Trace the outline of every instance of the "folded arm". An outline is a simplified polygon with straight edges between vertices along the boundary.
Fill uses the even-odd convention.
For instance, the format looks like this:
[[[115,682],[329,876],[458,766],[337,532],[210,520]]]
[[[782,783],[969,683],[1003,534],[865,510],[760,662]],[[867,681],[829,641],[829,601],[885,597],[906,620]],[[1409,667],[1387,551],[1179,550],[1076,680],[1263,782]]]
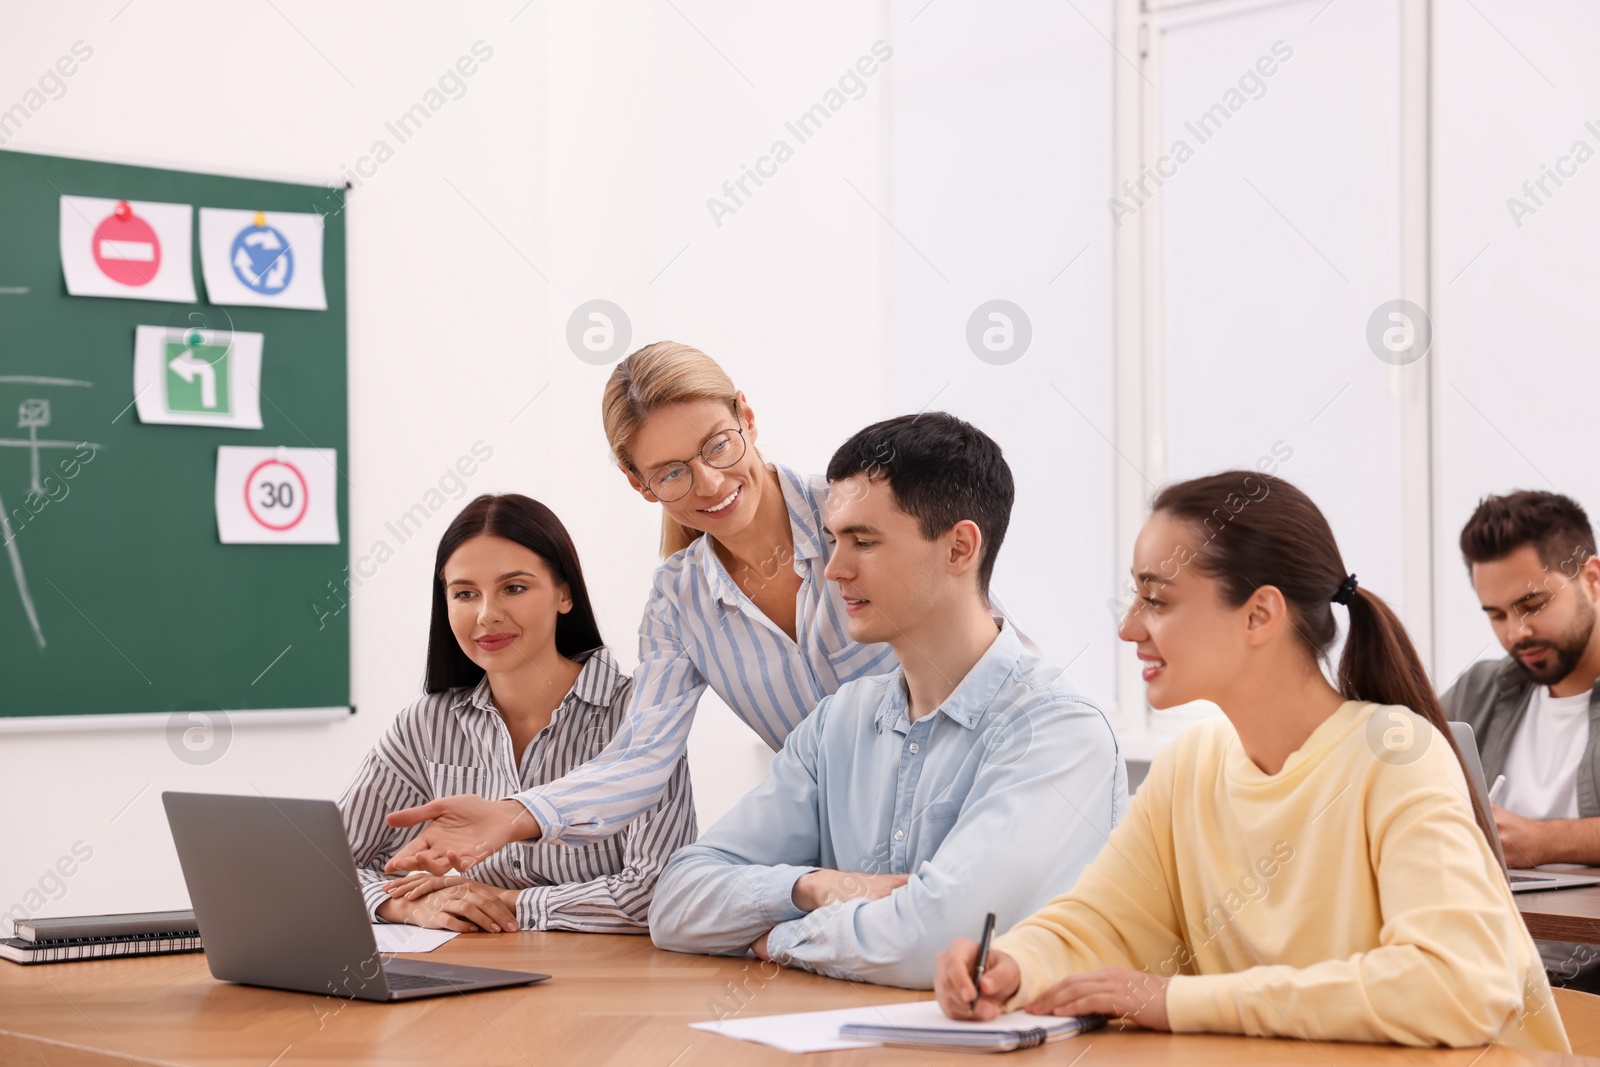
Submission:
[[[658,946],[670,950],[721,955],[740,955],[777,925],[806,913],[793,900],[796,880],[819,867],[821,852],[816,763],[820,733],[831,697],[801,723],[774,758],[766,780],[743,799],[698,842],[675,853],[657,885],[651,916],[651,935]]]
[[[775,928],[766,945],[774,960],[831,976],[913,988],[932,989],[937,953],[957,937],[977,935],[987,911],[995,912],[1004,928],[1028,915],[1051,889],[1069,886],[1105,843],[1125,796],[1125,781],[1112,732],[1098,711],[1077,703],[1025,711],[1031,720],[1029,745],[1021,755],[990,758],[977,774],[952,827],[934,855],[910,875],[906,885],[881,899],[858,898],[820,909]],[[1048,844],[1037,836],[1048,826]]]

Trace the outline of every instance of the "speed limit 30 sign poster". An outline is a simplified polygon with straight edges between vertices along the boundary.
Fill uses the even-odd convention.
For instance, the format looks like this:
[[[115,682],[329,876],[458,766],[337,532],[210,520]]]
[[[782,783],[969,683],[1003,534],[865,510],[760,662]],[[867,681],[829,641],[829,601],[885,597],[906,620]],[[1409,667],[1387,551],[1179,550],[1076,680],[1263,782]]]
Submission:
[[[337,518],[337,450],[314,448],[274,448],[219,446],[217,456],[215,498],[219,537],[224,544],[336,544],[340,542]]]

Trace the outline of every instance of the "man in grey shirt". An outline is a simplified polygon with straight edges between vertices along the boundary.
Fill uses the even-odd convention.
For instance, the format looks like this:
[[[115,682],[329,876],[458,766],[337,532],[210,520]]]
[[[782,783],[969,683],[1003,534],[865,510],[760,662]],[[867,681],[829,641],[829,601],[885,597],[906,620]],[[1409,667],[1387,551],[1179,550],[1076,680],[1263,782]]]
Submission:
[[[1600,598],[1600,560],[1596,560],[1594,535],[1584,510],[1568,497],[1538,490],[1484,498],[1461,533],[1460,544],[1477,597],[1507,657],[1471,665],[1440,699],[1448,716],[1472,724],[1487,779],[1505,778],[1493,812],[1509,866],[1524,868],[1555,862],[1600,864],[1600,730],[1593,728],[1600,709],[1600,628],[1596,628],[1596,600]],[[1593,990],[1600,985],[1600,952],[1589,946],[1540,941],[1540,947],[1552,984]]]
[[[993,619],[987,595],[990,574],[1008,522],[1014,493],[1011,475],[997,445],[979,430],[945,413],[890,419],[857,433],[832,457],[825,529],[833,547],[826,573],[845,597],[852,641],[889,643],[902,665],[892,673],[848,682],[799,725],[774,759],[768,778],[693,845],[676,852],[657,884],[650,925],[656,945],[670,950],[758,957],[840,978],[931,989],[936,954],[956,936],[977,936],[989,911],[1004,930],[1071,885],[1104,843],[1126,805],[1126,772],[1104,713],[1070,687],[1061,670],[1025,650],[1016,630]]]

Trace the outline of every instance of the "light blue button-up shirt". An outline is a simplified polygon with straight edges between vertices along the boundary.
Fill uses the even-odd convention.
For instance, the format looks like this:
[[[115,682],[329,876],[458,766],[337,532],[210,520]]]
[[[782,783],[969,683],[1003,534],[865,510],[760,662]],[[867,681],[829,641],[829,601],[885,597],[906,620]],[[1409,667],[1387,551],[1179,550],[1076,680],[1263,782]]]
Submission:
[[[677,851],[658,882],[650,916],[652,937],[662,949],[737,956],[770,931],[767,948],[776,961],[834,977],[931,989],[936,955],[958,936],[976,938],[990,910],[1002,932],[1068,888],[1099,851],[1127,804],[1126,770],[1112,728],[1101,710],[1074,689],[1060,669],[1026,650],[1014,628],[1007,626],[943,704],[913,723],[902,670],[848,682],[797,726],[771,764],[770,776],[694,844]],[[791,899],[796,879],[818,867],[873,874],[909,874],[908,883],[883,899],[837,902],[806,914]]]

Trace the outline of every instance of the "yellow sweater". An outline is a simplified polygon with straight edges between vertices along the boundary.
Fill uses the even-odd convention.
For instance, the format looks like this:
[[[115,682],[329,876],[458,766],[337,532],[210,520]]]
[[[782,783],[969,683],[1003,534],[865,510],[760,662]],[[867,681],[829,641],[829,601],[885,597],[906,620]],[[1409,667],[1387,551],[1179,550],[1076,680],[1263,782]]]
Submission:
[[[1466,1047],[1488,1043],[1566,1051],[1570,1048],[1542,966],[1495,857],[1474,823],[1463,772],[1444,737],[1408,709],[1349,701],[1317,728],[1277,775],[1267,776],[1247,758],[1230,722],[1220,717],[1193,726],[1158,756],[1109,842],[1072,888],[993,943],[1019,962],[1023,983],[1008,1007],[1017,1009],[1062,978],[1106,966],[1123,966],[1169,977],[1167,1007],[1171,1030]],[[1385,748],[1385,732],[1404,728],[1407,719],[1417,742],[1401,752]]]

